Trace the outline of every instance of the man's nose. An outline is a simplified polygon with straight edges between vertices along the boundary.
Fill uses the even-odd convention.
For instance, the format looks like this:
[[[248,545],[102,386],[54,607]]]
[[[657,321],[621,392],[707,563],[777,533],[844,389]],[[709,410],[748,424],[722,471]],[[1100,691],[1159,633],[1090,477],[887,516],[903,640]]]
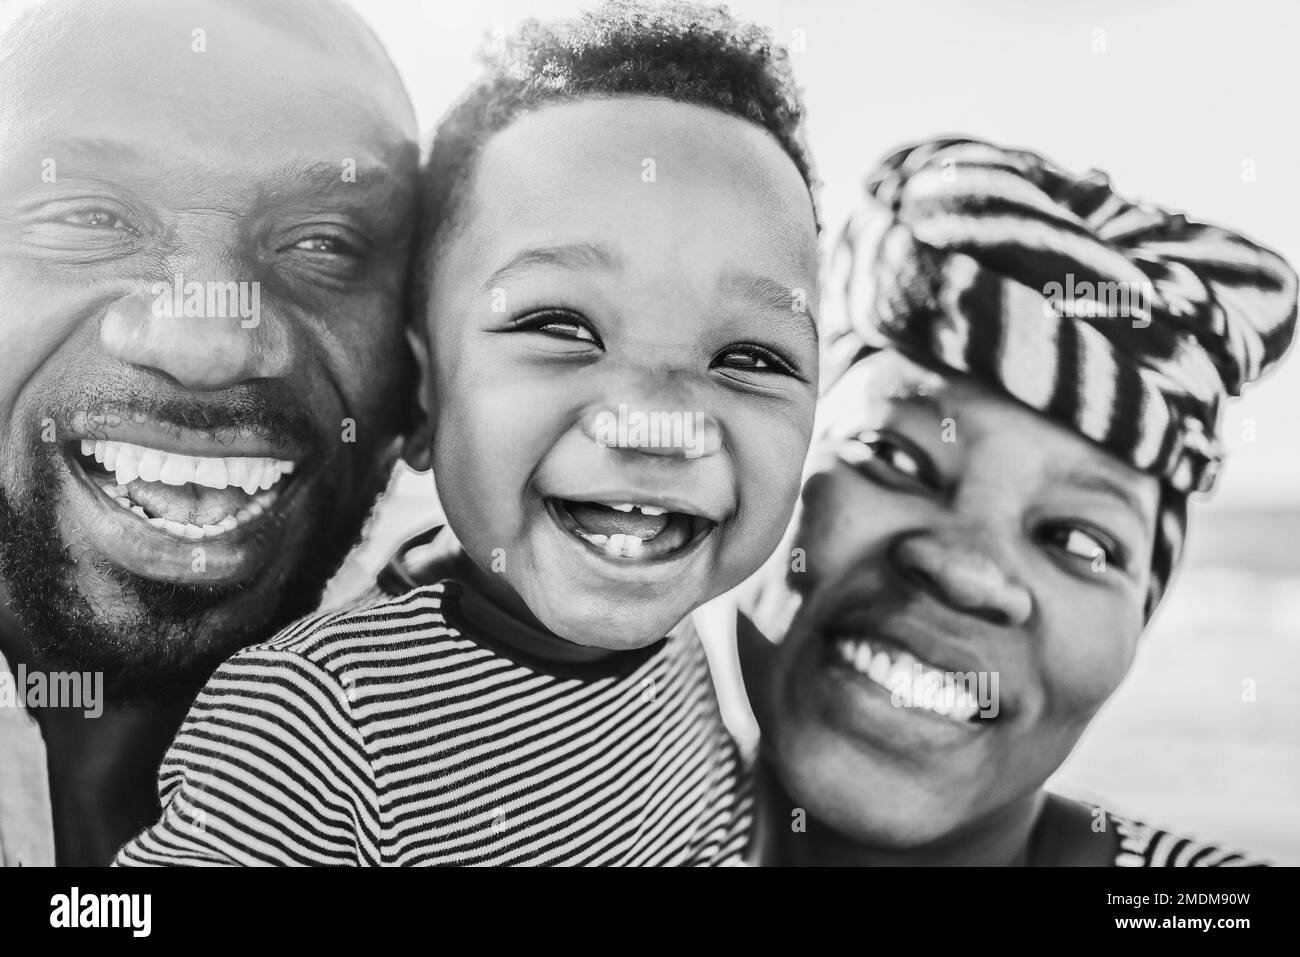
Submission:
[[[990,542],[980,540],[978,531],[972,530],[959,535],[939,536],[929,533],[916,533],[902,536],[892,544],[890,558],[896,570],[907,580],[954,610],[1006,627],[1022,626],[1032,612],[1032,597],[1028,589],[1007,570],[1005,559],[1000,558]]]
[[[589,404],[582,412],[581,427],[584,434],[598,445],[652,456],[687,459],[701,458],[716,454],[722,448],[722,426],[715,413],[699,400],[697,393],[686,383],[668,376],[645,375],[631,379],[622,379],[598,400]]]
[[[220,391],[255,379],[284,377],[291,363],[290,346],[285,330],[264,307],[257,284],[200,282],[193,286],[188,279],[177,293],[175,282],[158,283],[147,293],[130,295],[112,302],[105,311],[100,330],[101,345],[108,354],[130,364],[164,375],[190,391]],[[200,292],[204,306],[197,308]]]

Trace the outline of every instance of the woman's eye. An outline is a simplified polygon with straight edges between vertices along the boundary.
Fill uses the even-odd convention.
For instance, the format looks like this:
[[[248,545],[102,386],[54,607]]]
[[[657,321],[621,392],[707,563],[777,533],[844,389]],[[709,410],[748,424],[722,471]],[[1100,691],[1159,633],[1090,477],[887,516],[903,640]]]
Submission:
[[[904,449],[886,442],[878,442],[873,451],[877,458],[883,461],[895,470],[912,478],[919,480],[924,479],[925,469],[916,457]]]
[[[768,350],[757,347],[733,347],[718,354],[715,360],[715,365],[738,371],[769,373],[794,374],[792,366]]]
[[[1049,541],[1070,556],[1090,562],[1096,562],[1099,558],[1108,565],[1121,565],[1122,557],[1118,548],[1099,535],[1076,526],[1062,526],[1049,532]]]
[[[846,442],[840,454],[841,459],[879,481],[902,489],[913,490],[919,488],[932,489],[938,486],[936,474],[928,459],[921,452],[912,450],[901,442],[875,432],[866,432],[853,437]]]

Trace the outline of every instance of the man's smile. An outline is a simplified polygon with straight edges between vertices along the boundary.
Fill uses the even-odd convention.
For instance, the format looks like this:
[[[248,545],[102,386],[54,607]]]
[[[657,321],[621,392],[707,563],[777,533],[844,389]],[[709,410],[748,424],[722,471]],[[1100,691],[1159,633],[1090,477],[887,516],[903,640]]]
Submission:
[[[106,496],[149,525],[179,537],[193,539],[218,537],[250,522],[274,505],[296,463],[276,458],[193,456],[122,442],[82,439],[77,463],[92,481],[106,480],[100,487]]]
[[[248,436],[223,436],[220,442],[206,433],[130,426],[88,436],[73,436],[63,443],[63,460],[74,480],[64,515],[92,550],[140,577],[189,584],[225,585],[246,580],[270,566],[281,535],[275,535],[298,498],[300,453]],[[196,560],[195,547],[202,545],[201,557]]]

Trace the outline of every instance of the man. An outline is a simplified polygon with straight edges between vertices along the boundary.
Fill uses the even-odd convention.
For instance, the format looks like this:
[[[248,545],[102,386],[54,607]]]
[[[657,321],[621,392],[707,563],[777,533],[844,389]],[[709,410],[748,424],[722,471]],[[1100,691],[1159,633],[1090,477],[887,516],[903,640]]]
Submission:
[[[223,657],[312,609],[385,484],[405,424],[410,380],[401,322],[417,159],[415,120],[401,80],[376,39],[347,8],[314,0],[50,0],[25,14],[0,41],[0,588],[0,662],[7,659],[9,704],[0,715],[0,859],[9,864],[98,864],[158,814],[155,769],[193,694]],[[77,702],[39,696],[73,672],[82,678]],[[101,674],[107,706],[85,698]]]

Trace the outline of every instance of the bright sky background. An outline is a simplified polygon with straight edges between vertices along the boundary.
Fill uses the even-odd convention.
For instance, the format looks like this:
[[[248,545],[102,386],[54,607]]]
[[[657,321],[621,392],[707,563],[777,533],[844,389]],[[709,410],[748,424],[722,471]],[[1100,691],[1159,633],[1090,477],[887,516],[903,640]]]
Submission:
[[[962,133],[1037,150],[1070,169],[1103,168],[1120,190],[1244,232],[1300,263],[1300,134],[1291,104],[1300,81],[1294,44],[1300,33],[1300,5],[1289,0],[1023,0],[737,0],[729,5],[736,14],[767,25],[787,44],[808,104],[810,137],[821,178],[823,219],[833,235],[859,194],[861,179],[876,161],[900,144],[944,133]],[[352,0],[378,31],[406,78],[423,127],[429,130],[476,74],[475,50],[493,31],[511,31],[522,18],[564,16],[585,5],[573,0]],[[1228,411],[1225,430],[1231,457],[1215,499],[1232,505],[1300,505],[1300,361],[1293,358]],[[0,28],[17,11],[34,0],[0,0]],[[1252,419],[1255,442],[1244,443],[1243,419]]]
[[[729,5],[735,14],[766,24],[785,43],[804,42],[791,58],[808,103],[810,139],[821,178],[823,217],[832,235],[855,201],[867,169],[897,145],[943,133],[965,133],[1009,145],[1034,148],[1071,170],[1105,169],[1120,190],[1240,230],[1300,263],[1300,136],[1290,103],[1300,83],[1294,44],[1300,33],[1300,5],[1284,0],[1160,2],[1156,0],[1056,0],[927,0],[887,3],[844,0],[739,0]],[[495,30],[510,31],[523,17],[567,15],[585,4],[563,0],[479,0],[473,4],[434,0],[353,0],[379,31],[407,80],[423,126],[430,128],[476,74],[474,55],[481,39]],[[1226,504],[1300,505],[1300,360],[1291,359],[1228,412],[1225,433],[1232,455],[1215,499]],[[1254,418],[1255,443],[1243,443],[1242,417]],[[1243,179],[1246,162],[1253,162],[1254,182]]]

